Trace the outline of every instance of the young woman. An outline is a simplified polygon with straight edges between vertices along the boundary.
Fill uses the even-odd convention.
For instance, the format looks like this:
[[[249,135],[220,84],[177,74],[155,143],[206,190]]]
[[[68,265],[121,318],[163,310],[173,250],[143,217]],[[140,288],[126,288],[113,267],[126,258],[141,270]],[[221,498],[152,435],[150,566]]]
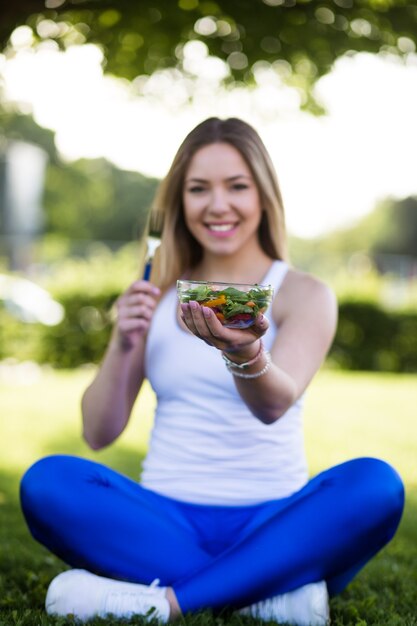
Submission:
[[[124,429],[145,376],[158,396],[155,422],[140,484],[92,461],[68,456],[53,456],[41,460],[28,470],[22,481],[22,507],[33,536],[72,567],[51,581],[46,600],[47,613],[64,615],[70,612],[81,619],[112,613],[122,617],[152,612],[162,621],[172,620],[181,614],[206,609],[238,609],[244,614],[302,625],[323,625],[329,621],[328,594],[340,593],[358,571],[393,537],[402,515],[404,494],[400,477],[386,462],[372,458],[352,459],[309,479],[303,443],[302,411],[304,391],[325,358],[336,329],[337,309],[334,295],[322,281],[290,267],[287,260],[283,206],[274,169],[262,141],[254,129],[241,120],[210,118],[196,127],[183,142],[155,199],[155,209],[163,213],[164,229],[158,262],[151,282],[136,280],[118,300],[114,330],[100,369],[82,400],[84,437],[94,450],[110,444]],[[174,285],[180,277],[199,280],[273,285],[276,294],[268,311],[248,330],[225,328],[211,309],[192,302],[179,306]]]

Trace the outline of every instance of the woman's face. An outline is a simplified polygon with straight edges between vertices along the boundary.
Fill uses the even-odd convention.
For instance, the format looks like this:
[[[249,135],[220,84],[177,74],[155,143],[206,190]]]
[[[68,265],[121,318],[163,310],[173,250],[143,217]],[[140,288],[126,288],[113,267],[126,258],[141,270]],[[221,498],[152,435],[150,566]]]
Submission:
[[[259,247],[258,236],[258,229],[261,218],[261,208],[259,192],[249,168],[239,151],[227,143],[213,143],[202,148],[195,153],[186,172],[183,193],[184,214],[187,227],[206,252],[223,255],[231,255],[246,247],[249,253],[253,245]]]

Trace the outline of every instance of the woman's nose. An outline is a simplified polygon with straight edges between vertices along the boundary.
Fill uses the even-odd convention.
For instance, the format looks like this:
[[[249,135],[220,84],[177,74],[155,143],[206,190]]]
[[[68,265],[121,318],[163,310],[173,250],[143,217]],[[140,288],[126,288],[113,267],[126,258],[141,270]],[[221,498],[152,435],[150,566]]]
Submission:
[[[223,189],[219,188],[214,188],[212,191],[210,201],[210,209],[215,212],[223,212],[228,209],[227,194]]]

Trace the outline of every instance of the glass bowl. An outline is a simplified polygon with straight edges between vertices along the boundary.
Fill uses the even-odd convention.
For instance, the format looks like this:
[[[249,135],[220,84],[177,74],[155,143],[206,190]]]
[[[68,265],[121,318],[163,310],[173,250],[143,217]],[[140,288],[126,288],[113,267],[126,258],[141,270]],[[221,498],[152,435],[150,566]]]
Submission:
[[[212,308],[216,316],[225,327],[239,329],[244,329],[252,326],[259,313],[264,313],[272,301],[273,289],[271,285],[230,283],[183,280],[177,280],[177,293],[180,303],[187,303],[194,300],[203,306]]]

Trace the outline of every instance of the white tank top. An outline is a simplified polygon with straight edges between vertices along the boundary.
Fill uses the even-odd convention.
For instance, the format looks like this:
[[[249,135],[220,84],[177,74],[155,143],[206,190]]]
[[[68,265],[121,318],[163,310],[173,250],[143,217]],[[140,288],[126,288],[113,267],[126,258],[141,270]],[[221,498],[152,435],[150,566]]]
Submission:
[[[303,486],[307,480],[307,468],[304,445],[301,398],[286,413],[273,424],[265,425],[251,413],[236,390],[232,376],[226,368],[220,352],[181,328],[176,317],[177,298],[174,286],[165,293],[155,312],[148,337],[145,359],[147,377],[157,397],[157,407],[147,455],[143,465],[141,483],[146,487],[169,497],[198,504],[239,505],[253,504],[272,499],[286,497]],[[279,289],[288,269],[287,263],[275,260],[261,283],[272,283],[279,298]],[[266,314],[271,325],[264,337],[265,348],[270,350],[278,329],[272,320],[271,306]]]

